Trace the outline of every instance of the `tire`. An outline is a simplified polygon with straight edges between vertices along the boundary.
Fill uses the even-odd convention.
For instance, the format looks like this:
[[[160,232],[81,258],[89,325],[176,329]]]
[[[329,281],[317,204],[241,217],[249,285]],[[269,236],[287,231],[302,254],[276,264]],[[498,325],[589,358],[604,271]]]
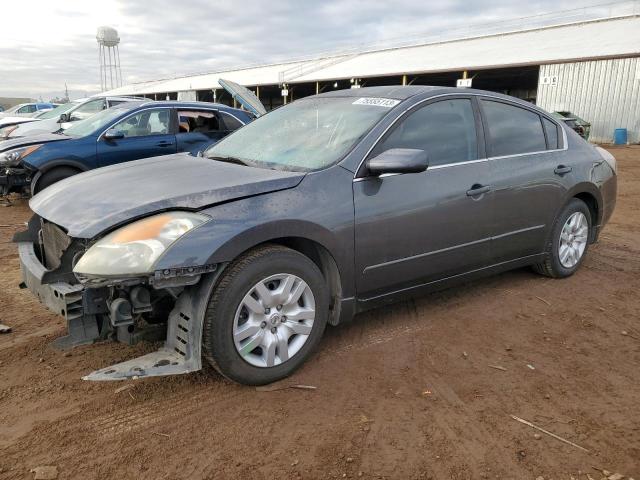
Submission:
[[[32,188],[32,194],[35,195],[48,187],[59,181],[82,172],[72,167],[56,167],[41,175]]]
[[[585,202],[574,197],[563,209],[556,219],[553,226],[550,238],[545,249],[545,260],[541,263],[534,265],[534,271],[542,275],[554,278],[564,278],[573,275],[578,269],[586,256],[592,234],[592,222],[591,213]],[[570,218],[579,219],[583,219],[580,215],[584,216],[583,224],[586,224],[587,231],[583,234],[575,235],[575,240],[580,240],[585,236],[583,249],[577,249],[578,255],[577,262],[573,254],[570,261],[562,258],[561,253],[561,246],[563,230]],[[582,242],[577,242],[572,244],[575,245]],[[581,227],[580,232],[584,231]]]
[[[274,382],[290,375],[309,357],[321,339],[327,323],[328,316],[329,294],[327,284],[318,266],[302,253],[277,245],[267,245],[248,252],[230,264],[214,288],[204,319],[202,348],[203,355],[214,368],[224,376],[239,383],[249,385],[262,385]],[[285,290],[291,294],[286,293],[286,298],[300,298],[294,301],[282,301],[282,306],[271,297],[282,296]],[[314,319],[293,320],[285,315],[308,316],[315,309]],[[268,343],[269,347],[253,346],[257,342]],[[265,288],[262,296],[258,295],[258,285]],[[238,340],[250,330],[255,333]],[[246,332],[239,331],[247,326]],[[298,290],[303,292],[296,297]],[[294,331],[308,334],[295,334]]]

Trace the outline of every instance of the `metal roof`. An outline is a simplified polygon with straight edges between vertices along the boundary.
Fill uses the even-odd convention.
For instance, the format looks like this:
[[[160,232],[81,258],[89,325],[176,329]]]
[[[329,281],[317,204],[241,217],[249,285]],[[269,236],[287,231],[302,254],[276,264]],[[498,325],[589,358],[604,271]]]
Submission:
[[[640,55],[640,10],[634,7],[632,13],[618,17],[591,20],[476,36],[368,51],[350,52],[308,60],[251,67],[127,85],[104,93],[101,95],[130,94],[147,94],[219,88],[218,79],[224,78],[245,86],[273,85],[285,82],[290,84],[341,79],[375,77],[396,75],[484,69],[502,67],[546,64],[606,58],[620,58]]]

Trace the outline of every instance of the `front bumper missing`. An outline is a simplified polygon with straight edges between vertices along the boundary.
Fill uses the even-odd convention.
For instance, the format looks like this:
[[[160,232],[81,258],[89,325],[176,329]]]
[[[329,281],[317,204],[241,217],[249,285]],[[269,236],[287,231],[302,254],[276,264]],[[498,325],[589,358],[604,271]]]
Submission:
[[[96,315],[85,314],[83,286],[78,284],[74,285],[64,282],[56,282],[49,284],[42,283],[43,277],[47,271],[36,255],[33,243],[21,241],[18,245],[22,278],[21,288],[28,288],[47,308],[55,313],[64,317],[67,323],[68,334],[55,340],[54,345],[61,349],[67,349],[79,345],[92,343],[99,338],[100,334]]]
[[[202,369],[201,349],[203,321],[212,288],[219,274],[217,272],[203,276],[201,281],[196,285],[186,288],[178,298],[173,309],[169,314],[167,336],[164,346],[157,351],[137,358],[95,371],[82,378],[86,380],[98,381],[119,380],[133,378],[190,373]]]
[[[0,192],[8,193],[15,190],[21,190],[30,185],[30,179],[25,170],[10,167],[0,168]]]
[[[203,320],[212,288],[221,271],[217,271],[203,275],[197,284],[185,288],[177,299],[174,308],[169,314],[166,341],[158,351],[95,371],[83,377],[84,380],[102,381],[189,373],[202,369],[201,348]],[[57,339],[53,343],[59,348],[68,348],[78,345],[93,343],[101,338],[98,317],[92,301],[92,289],[61,282],[45,284],[41,281],[47,271],[36,255],[33,243],[21,241],[18,245],[23,282],[20,287],[27,288],[50,310],[65,317],[68,327],[68,335]]]

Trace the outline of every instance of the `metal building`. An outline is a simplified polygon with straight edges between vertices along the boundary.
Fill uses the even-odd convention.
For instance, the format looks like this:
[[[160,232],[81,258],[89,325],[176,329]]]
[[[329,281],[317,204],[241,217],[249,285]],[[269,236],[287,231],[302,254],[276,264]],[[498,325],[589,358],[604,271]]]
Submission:
[[[133,84],[113,90],[108,93],[142,95],[152,98],[190,98],[227,103],[234,101],[224,94],[218,83],[219,78],[228,79],[253,89],[269,110],[298,98],[333,89],[396,84],[421,84],[455,86],[458,79],[471,78],[473,87],[510,94],[536,103],[550,111],[569,110],[592,123],[591,140],[604,143],[612,142],[614,128],[628,128],[630,143],[640,143],[640,0],[604,5],[440,32],[427,38],[407,39],[400,44],[345,51],[313,58]]]

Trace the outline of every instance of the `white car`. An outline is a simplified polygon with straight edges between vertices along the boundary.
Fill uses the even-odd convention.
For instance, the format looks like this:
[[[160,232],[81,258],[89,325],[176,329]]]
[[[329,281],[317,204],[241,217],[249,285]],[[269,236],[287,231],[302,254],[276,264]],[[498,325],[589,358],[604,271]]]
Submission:
[[[36,118],[30,118],[31,121],[2,127],[0,124],[0,140],[22,137],[45,133],[52,133],[61,129],[65,129],[72,125],[72,123],[86,118],[98,112],[111,107],[117,104],[137,99],[133,97],[92,97],[76,100],[60,106]]]
[[[32,115],[42,112],[49,111],[55,108],[57,105],[49,103],[26,103],[22,104],[16,105],[0,113],[0,128],[34,121],[36,120]]]

